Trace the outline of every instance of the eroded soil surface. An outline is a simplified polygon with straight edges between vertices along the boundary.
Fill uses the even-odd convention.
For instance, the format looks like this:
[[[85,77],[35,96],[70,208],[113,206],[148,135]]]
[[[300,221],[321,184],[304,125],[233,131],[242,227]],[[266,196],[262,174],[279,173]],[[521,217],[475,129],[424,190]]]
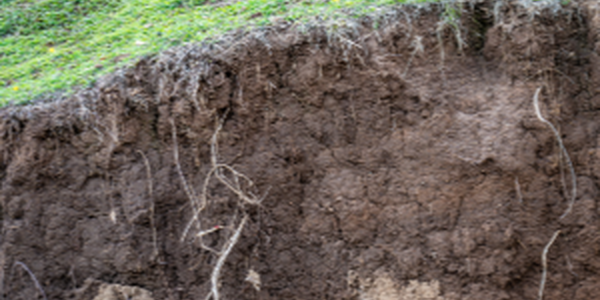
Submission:
[[[211,289],[211,275],[221,256],[206,249],[222,250],[244,219],[241,235],[224,261],[219,278],[222,299],[536,299],[542,274],[542,252],[555,231],[562,231],[549,249],[545,299],[592,299],[600,294],[600,214],[599,200],[600,153],[598,133],[600,129],[600,12],[593,1],[563,7],[560,11],[503,4],[494,16],[494,5],[487,3],[465,8],[460,39],[452,25],[439,27],[438,10],[407,7],[405,11],[389,11],[374,32],[369,20],[333,31],[317,26],[306,32],[291,24],[231,36],[211,44],[180,48],[139,62],[135,67],[116,73],[69,99],[2,109],[0,160],[2,227],[0,261],[1,293],[5,299],[39,299],[43,297],[23,265],[33,274],[49,299],[204,299]],[[577,196],[571,212],[562,219],[571,198],[571,175],[552,130],[535,116],[532,97],[539,87],[542,114],[558,128],[576,172]],[[198,213],[201,227],[196,223],[183,235],[197,208],[190,200],[201,198],[206,185],[206,206]],[[216,176],[223,178],[251,200],[263,199],[259,205],[242,199]]]

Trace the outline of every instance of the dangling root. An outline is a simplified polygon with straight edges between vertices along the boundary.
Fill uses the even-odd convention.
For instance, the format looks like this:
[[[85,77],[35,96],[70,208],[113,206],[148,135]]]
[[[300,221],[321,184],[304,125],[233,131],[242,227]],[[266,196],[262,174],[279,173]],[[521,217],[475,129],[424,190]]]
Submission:
[[[145,154],[140,150],[136,150],[142,157],[144,161],[146,168],[148,184],[148,191],[151,202],[150,211],[150,218],[152,229],[153,247],[154,245],[153,257],[156,257],[158,255],[157,238],[157,232],[155,222],[155,207],[153,195],[153,188],[151,172],[150,164]]]
[[[174,149],[174,161],[185,192],[189,200],[193,210],[193,216],[185,228],[181,237],[181,241],[184,241],[193,225],[197,228],[198,232],[195,236],[199,241],[202,248],[216,254],[218,258],[213,270],[211,277],[211,290],[205,299],[219,300],[219,293],[218,289],[220,273],[223,266],[228,256],[239,239],[242,231],[249,217],[244,211],[242,219],[220,250],[216,250],[205,245],[203,239],[207,235],[227,227],[217,226],[203,230],[200,215],[205,208],[210,204],[208,200],[208,187],[210,180],[214,177],[228,189],[236,195],[238,199],[238,205],[243,209],[243,205],[260,205],[266,196],[258,197],[244,188],[254,186],[254,182],[248,177],[227,164],[219,163],[218,158],[218,135],[224,122],[220,119],[211,140],[211,167],[204,180],[201,195],[197,196],[195,191],[188,183],[181,168],[178,149],[176,127],[174,121],[171,120]],[[232,226],[235,222],[236,221],[232,221]]]
[[[545,247],[542,254],[542,264],[543,268],[542,277],[540,282],[540,286],[538,294],[538,300],[542,300],[543,299],[543,295],[547,274],[547,254],[551,246],[555,241],[561,231],[557,230],[553,235],[551,239]]]
[[[558,131],[552,124],[542,116],[539,106],[539,94],[542,88],[538,88],[535,93],[533,100],[536,114],[539,120],[548,125],[553,132],[559,144],[560,151],[564,154],[566,162],[571,174],[572,183],[572,187],[571,198],[567,210],[563,213],[559,219],[562,219],[569,214],[572,210],[577,194],[577,182],[575,173],[573,165],[569,155],[565,147]],[[566,190],[564,195],[567,195]]]
[[[215,300],[219,300],[218,283],[221,269],[223,265],[234,246],[238,241],[244,226],[249,216],[245,215],[244,216],[233,235],[230,238],[224,248],[223,252],[220,254],[211,276],[211,291],[207,297],[208,300],[211,296]]]
[[[19,261],[14,262],[14,266],[19,266],[27,272],[37,288],[41,294],[44,300],[48,300],[47,299],[46,295],[42,287],[36,277],[30,269],[23,263]]]

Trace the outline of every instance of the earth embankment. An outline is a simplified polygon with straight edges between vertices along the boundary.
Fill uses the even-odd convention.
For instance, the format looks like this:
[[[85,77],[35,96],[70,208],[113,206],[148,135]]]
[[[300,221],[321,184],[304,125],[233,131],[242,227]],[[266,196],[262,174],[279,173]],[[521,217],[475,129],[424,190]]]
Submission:
[[[143,60],[98,82],[95,86],[64,100],[3,109],[0,113],[0,167],[2,216],[1,261],[2,293],[6,299],[42,299],[33,277],[49,299],[199,299],[212,292],[216,266],[218,294],[224,299],[537,299],[543,271],[542,253],[555,232],[561,232],[548,251],[544,299],[591,299],[600,293],[600,209],[598,205],[600,105],[600,13],[593,1],[560,7],[523,7],[517,4],[466,6],[464,16],[454,23],[439,21],[439,9],[407,6],[371,20],[327,26],[301,26],[284,23],[265,29],[232,35],[215,42],[179,48]],[[572,198],[572,181],[569,165],[551,129],[536,116],[532,99],[539,88],[541,114],[557,128],[573,166],[577,188],[573,210],[562,218]]]

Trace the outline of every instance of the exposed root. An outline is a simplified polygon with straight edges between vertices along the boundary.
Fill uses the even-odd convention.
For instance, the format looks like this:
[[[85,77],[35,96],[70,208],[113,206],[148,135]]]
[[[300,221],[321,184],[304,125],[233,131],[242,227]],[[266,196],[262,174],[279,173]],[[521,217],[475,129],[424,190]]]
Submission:
[[[198,73],[193,73],[191,76],[190,82],[190,86],[191,92],[188,92],[188,94],[191,94],[191,98],[193,102],[194,106],[198,112],[202,112],[203,111],[200,107],[200,105],[198,101],[198,95],[197,97],[199,87],[199,83],[200,77]]]
[[[172,132],[174,161],[177,169],[178,174],[181,180],[184,190],[190,201],[190,204],[192,208],[194,213],[194,217],[193,221],[186,228],[180,240],[183,241],[193,222],[199,222],[196,217],[199,213],[204,207],[204,205],[200,205],[200,207],[198,207],[199,202],[194,190],[190,188],[184,175],[179,161],[179,155],[178,148],[176,127],[173,118],[170,121],[172,128]],[[199,228],[200,228],[200,224],[197,224]]]
[[[266,195],[259,197],[246,190],[254,185],[254,182],[248,177],[227,164],[219,163],[218,154],[218,136],[223,124],[223,120],[219,120],[215,131],[211,139],[211,168],[205,177],[201,193],[198,198],[193,188],[188,183],[184,175],[179,162],[179,157],[175,122],[171,119],[175,163],[185,191],[193,208],[193,217],[188,223],[181,237],[181,241],[185,240],[192,226],[196,225],[198,231],[194,238],[199,240],[201,248],[213,253],[218,257],[216,264],[213,269],[211,277],[211,290],[205,299],[219,300],[219,279],[221,270],[228,256],[239,239],[242,231],[248,219],[248,215],[244,211],[243,205],[260,205]],[[243,217],[235,230],[229,237],[219,251],[204,244],[204,237],[219,230],[229,228],[217,225],[209,229],[202,229],[200,215],[205,208],[210,205],[208,197],[208,186],[212,178],[215,178],[238,197],[238,205],[243,212]],[[231,218],[231,228],[236,222],[235,213]]]
[[[153,187],[151,171],[150,165],[148,160],[144,153],[140,150],[136,150],[143,158],[146,169],[148,185],[148,191],[151,203],[150,208],[150,218],[152,230],[152,234],[154,250],[152,256],[156,258],[158,254],[157,239],[157,233],[155,221],[154,217],[155,215],[155,207],[153,195]]]
[[[219,300],[219,293],[218,289],[220,272],[224,264],[234,245],[236,244],[247,221],[248,217],[245,214],[233,235],[230,238],[226,244],[222,253],[220,253],[219,257],[211,275],[211,292],[208,294],[207,299],[213,298],[215,300]]]
[[[242,202],[253,205],[259,205],[267,195],[267,192],[261,198],[248,191],[244,191],[244,183],[247,188],[254,186],[254,182],[245,175],[239,172],[232,167],[226,164],[218,163],[218,145],[217,138],[219,133],[222,128],[222,121],[220,121],[211,139],[211,163],[212,167],[205,179],[199,201],[193,189],[189,188],[180,167],[178,157],[176,142],[176,134],[174,124],[173,125],[174,151],[176,156],[175,161],[178,166],[178,171],[184,185],[184,190],[188,186],[186,192],[191,201],[193,206],[198,208],[194,210],[194,215],[186,227],[182,235],[181,240],[183,241],[187,235],[193,224],[198,222],[199,215],[207,204],[207,199],[208,185],[213,176],[216,178],[238,197]],[[231,175],[231,179],[227,177],[224,171],[228,171]]]
[[[515,180],[515,188],[519,202],[519,203],[523,203],[523,199],[519,182],[518,177],[516,177]]]
[[[564,160],[563,155],[563,151],[559,151],[558,160],[559,169],[560,173],[561,184],[564,196],[567,197],[568,197],[567,193],[566,192],[568,189],[565,176]],[[559,146],[560,148],[560,144],[559,142]]]
[[[542,254],[542,264],[543,268],[542,277],[540,282],[540,286],[538,294],[538,300],[542,300],[543,299],[543,295],[547,274],[547,254],[551,246],[555,241],[561,231],[557,230],[553,235],[551,239],[545,247]]]
[[[568,269],[571,274],[575,277],[579,277],[577,273],[575,273],[573,269],[573,265],[570,260],[569,255],[565,255],[565,257],[567,264]]]
[[[444,65],[445,59],[445,53],[442,35],[445,25],[444,23],[439,23],[437,28],[436,31],[436,35],[440,49],[440,71],[444,86],[446,81],[445,74],[445,69]]]
[[[559,144],[560,151],[564,154],[566,162],[571,174],[572,183],[572,187],[571,198],[567,210],[561,215],[559,219],[562,219],[569,214],[572,210],[577,194],[577,184],[573,165],[569,155],[565,147],[558,131],[551,123],[542,116],[539,106],[539,94],[541,90],[541,87],[536,90],[533,100],[533,102],[536,114],[539,120],[548,125],[553,132]],[[567,196],[567,192],[565,190],[565,196]]]
[[[47,300],[46,294],[45,293],[39,282],[31,270],[23,263],[19,261],[14,262],[14,266],[19,266],[27,272],[37,288],[41,294],[44,300]]]
[[[413,60],[417,53],[423,53],[424,51],[424,47],[422,43],[422,37],[417,35],[411,43],[411,48],[412,46],[413,50],[405,68],[405,70],[402,75],[402,78],[406,77]]]

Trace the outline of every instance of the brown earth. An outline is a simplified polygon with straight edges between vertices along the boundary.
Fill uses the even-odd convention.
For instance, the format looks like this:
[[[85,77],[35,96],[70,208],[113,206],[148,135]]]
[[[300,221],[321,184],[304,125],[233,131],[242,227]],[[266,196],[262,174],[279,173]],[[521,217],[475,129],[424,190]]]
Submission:
[[[138,62],[70,98],[2,109],[0,163],[2,223],[0,289],[3,299],[42,299],[33,276],[50,299],[204,299],[211,289],[211,275],[220,258],[225,257],[219,280],[220,299],[536,299],[542,275],[542,251],[557,230],[562,231],[549,249],[544,299],[592,299],[600,297],[600,214],[598,185],[600,173],[600,56],[600,11],[594,0],[565,6],[558,10],[541,5],[524,8],[517,3],[466,5],[461,25],[461,44],[453,25],[440,26],[437,7],[406,7],[372,19],[315,27],[281,23],[274,27],[233,35],[203,45],[182,47]],[[577,195],[572,212],[560,219],[570,202],[571,178],[551,129],[536,118],[531,99],[540,86],[542,114],[559,129],[577,175]],[[188,235],[184,234],[207,177],[207,203]],[[233,167],[239,174],[223,167],[212,173],[211,140],[221,118],[223,126],[217,135],[216,162]],[[240,238],[226,257],[201,247],[223,249],[238,226],[243,226]],[[199,239],[197,232],[220,226]],[[182,178],[192,187],[187,196]],[[178,154],[182,176],[173,155]],[[265,195],[261,204],[251,202]],[[376,19],[380,29],[371,30]]]

